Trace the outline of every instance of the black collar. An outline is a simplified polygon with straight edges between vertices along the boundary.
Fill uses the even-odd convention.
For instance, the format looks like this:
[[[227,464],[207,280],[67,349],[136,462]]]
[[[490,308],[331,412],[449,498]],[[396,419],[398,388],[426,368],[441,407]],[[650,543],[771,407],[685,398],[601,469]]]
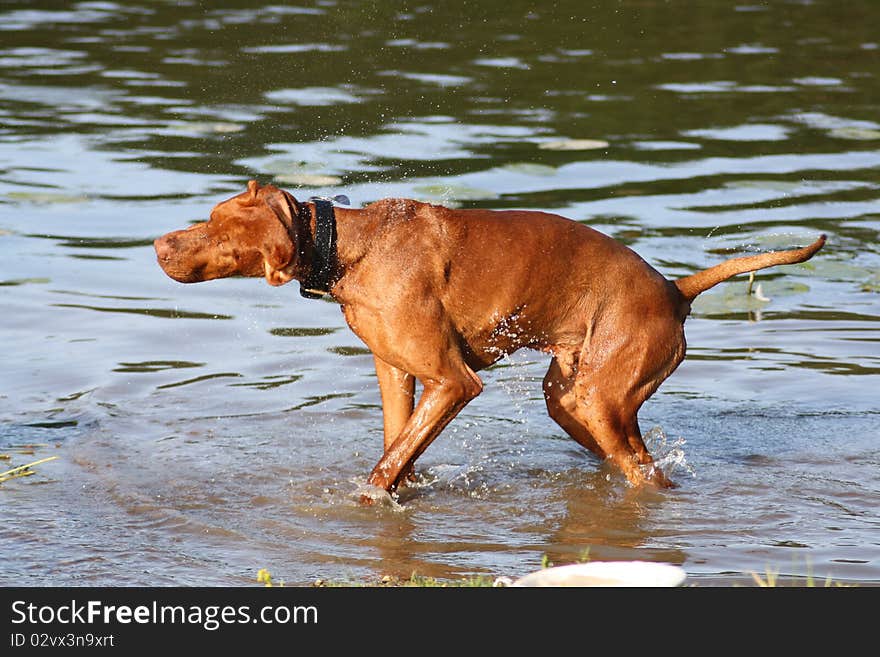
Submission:
[[[316,215],[314,242],[314,248],[310,273],[300,284],[301,295],[307,298],[316,299],[328,294],[332,283],[332,277],[337,255],[336,250],[336,243],[337,235],[335,214],[332,201],[320,198],[313,198]],[[311,213],[309,207],[302,203],[299,220],[307,230],[311,223]]]

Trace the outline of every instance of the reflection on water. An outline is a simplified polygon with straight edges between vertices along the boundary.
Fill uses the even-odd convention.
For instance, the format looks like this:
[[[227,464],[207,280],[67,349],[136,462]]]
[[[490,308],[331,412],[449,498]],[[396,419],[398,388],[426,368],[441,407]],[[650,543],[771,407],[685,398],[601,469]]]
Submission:
[[[766,569],[875,585],[880,579],[876,530],[880,284],[877,36],[880,6],[870,0],[752,5],[600,2],[585,13],[581,2],[478,4],[465,16],[438,3],[307,3],[296,7],[231,1],[216,9],[197,3],[80,3],[64,9],[47,0],[12,1],[0,8],[0,293],[3,297],[0,428],[0,469],[56,454],[32,476],[0,485],[7,521],[0,530],[0,584],[249,584],[261,566],[293,585],[316,579],[374,581],[383,574],[445,577],[523,574],[549,560],[644,559],[681,563],[697,583],[744,581]],[[395,194],[460,207],[551,209],[621,239],[669,277],[682,276],[734,255],[802,245],[827,232],[830,243],[809,263],[759,272],[752,295],[744,276],[700,297],[688,322],[689,358],[642,411],[642,424],[680,488],[663,492],[634,490],[563,435],[546,416],[540,385],[547,363],[541,354],[518,353],[485,372],[486,391],[464,410],[420,460],[419,480],[393,503],[364,509],[356,502],[382,447],[381,408],[370,354],[344,324],[336,304],[303,300],[293,289],[236,279],[183,287],[164,277],[150,246],[157,235],[206,218],[213,204],[241,191],[249,178],[280,184],[298,196],[346,194],[356,206]]]

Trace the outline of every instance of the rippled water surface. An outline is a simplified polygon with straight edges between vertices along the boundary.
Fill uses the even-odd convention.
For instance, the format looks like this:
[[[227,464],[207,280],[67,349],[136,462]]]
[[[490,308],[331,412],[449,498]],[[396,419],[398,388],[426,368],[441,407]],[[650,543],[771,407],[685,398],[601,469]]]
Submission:
[[[0,584],[253,584],[259,567],[292,585],[322,580],[373,582],[382,576],[523,575],[548,560],[641,559],[679,563],[697,585],[742,582],[770,570],[799,582],[811,577],[879,584],[880,414],[880,79],[880,4],[871,0],[791,2],[642,2],[470,3],[247,3],[7,1],[0,3],[0,438],[1,470],[55,455],[31,476],[0,483]],[[392,504],[363,508],[357,498],[382,449],[381,409],[371,357],[332,303],[303,299],[296,289],[236,278],[186,287],[166,278],[154,261],[153,238],[206,217],[214,203],[240,192],[251,178],[280,185],[300,197],[345,193],[355,206],[394,195],[465,207],[543,209],[582,221],[628,244],[668,277],[683,276],[737,254],[801,245],[827,232],[829,245],[809,263],[759,273],[760,294],[749,296],[744,276],[701,296],[687,325],[688,359],[641,411],[649,444],[681,487],[670,491],[634,490],[613,470],[584,452],[546,416],[540,386],[548,358],[520,351],[482,374],[487,386],[419,460],[419,482]]]

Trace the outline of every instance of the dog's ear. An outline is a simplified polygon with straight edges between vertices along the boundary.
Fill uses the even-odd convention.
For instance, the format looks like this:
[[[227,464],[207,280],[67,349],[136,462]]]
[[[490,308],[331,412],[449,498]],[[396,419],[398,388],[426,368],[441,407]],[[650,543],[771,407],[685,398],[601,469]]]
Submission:
[[[261,249],[264,258],[265,278],[270,285],[279,286],[288,282],[295,277],[298,260],[299,244],[298,228],[296,224],[299,206],[294,199],[281,190],[269,185],[260,189],[254,184],[261,200],[276,216],[277,220],[267,231],[265,240]]]
[[[250,192],[252,202],[257,202],[258,193],[260,189],[258,182],[255,180],[250,180],[247,185],[249,194]]]

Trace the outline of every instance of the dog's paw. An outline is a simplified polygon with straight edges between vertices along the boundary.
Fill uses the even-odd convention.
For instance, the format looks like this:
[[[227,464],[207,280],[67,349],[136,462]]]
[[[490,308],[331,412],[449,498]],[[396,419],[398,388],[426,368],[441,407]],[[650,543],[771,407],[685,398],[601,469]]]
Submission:
[[[645,476],[646,482],[654,485],[660,488],[671,489],[679,487],[671,480],[667,476],[660,467],[653,465],[648,466]]]
[[[397,502],[397,495],[377,486],[368,484],[363,484],[358,486],[357,494],[360,506],[388,507],[396,510],[404,508]]]

